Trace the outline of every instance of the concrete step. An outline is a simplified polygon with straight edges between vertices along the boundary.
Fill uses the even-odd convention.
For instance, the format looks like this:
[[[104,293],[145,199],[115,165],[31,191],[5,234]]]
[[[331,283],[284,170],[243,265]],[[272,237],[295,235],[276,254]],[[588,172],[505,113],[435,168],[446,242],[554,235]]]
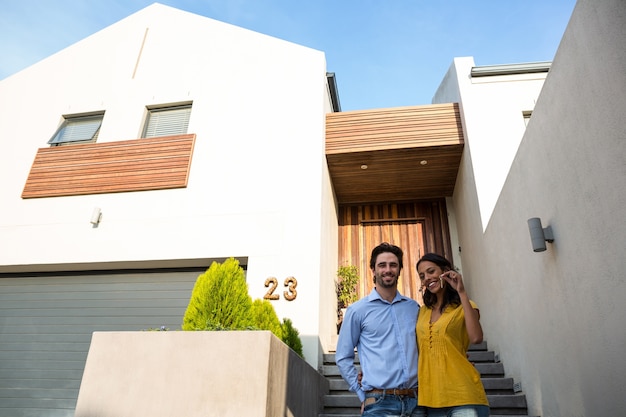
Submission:
[[[495,353],[492,351],[487,351],[487,347],[486,342],[476,345],[470,345],[468,352],[468,358],[473,362],[482,362],[495,361]],[[334,351],[327,353],[323,354],[323,359],[324,363],[335,363],[335,355]],[[358,353],[355,353],[355,363],[359,363]]]
[[[341,377],[338,366],[336,365],[332,365],[326,364],[322,366],[322,374],[327,377]],[[360,372],[360,366],[357,365],[356,367]]]
[[[481,375],[481,377],[504,377],[504,367],[502,363],[475,363],[474,365]],[[323,375],[327,377],[341,377],[338,366],[336,365],[324,364],[321,370]],[[356,368],[360,370],[359,366]]]
[[[496,362],[495,359],[495,352],[491,351],[468,351],[467,354],[468,358],[470,362]]]
[[[481,378],[481,381],[484,387],[487,394],[514,394],[514,382],[513,378],[501,377],[497,377],[495,378]]]
[[[498,412],[502,412],[503,409],[516,411],[515,410],[523,409],[526,410],[527,406],[526,398],[524,394],[506,394],[502,395],[487,395],[491,409],[498,409]]]
[[[481,377],[504,377],[504,367],[502,363],[474,363],[475,368],[479,371]]]
[[[344,394],[324,395],[324,405],[325,409],[330,408],[344,408],[348,407],[356,408],[360,410],[361,403],[357,395],[351,392]]]
[[[485,341],[484,341],[479,344],[470,344],[468,351],[484,351],[488,350],[487,342]]]
[[[318,417],[359,417],[361,416],[360,411],[360,407],[357,411],[349,410],[350,411],[342,410],[336,410],[334,411],[330,410],[322,414],[319,414]]]
[[[505,417],[528,416],[526,398],[524,393],[514,393],[514,380],[504,376],[504,366],[500,361],[496,362],[496,354],[492,351],[488,351],[487,342],[471,345],[468,351],[468,358],[480,373],[482,382],[487,394],[491,409],[491,417]],[[321,370],[329,382],[330,394],[324,396],[324,413],[318,417],[360,417],[360,402],[356,394],[348,391],[348,385],[342,378],[336,365],[334,351],[323,355],[324,364]],[[358,353],[354,359],[359,369]]]
[[[487,395],[488,400],[491,408],[500,410],[501,409],[512,410],[514,411],[527,408],[526,398],[524,394],[498,394],[496,395]],[[360,401],[355,393],[348,393],[334,394],[324,395],[324,407],[360,407]]]
[[[325,353],[327,354],[323,354],[323,359],[324,363],[336,363],[335,357],[335,353]],[[355,353],[355,363],[360,363],[358,353]]]
[[[479,344],[472,344],[470,345],[468,350],[471,351],[487,351],[488,349],[487,343],[488,342],[484,341]],[[328,349],[329,354],[334,354],[336,351],[336,343],[331,343]]]
[[[512,378],[503,378],[481,378],[481,380],[485,389],[488,394],[513,394],[514,382]],[[341,378],[327,378],[329,384],[329,388],[332,393],[338,394],[342,392],[345,393],[349,392],[347,382]]]

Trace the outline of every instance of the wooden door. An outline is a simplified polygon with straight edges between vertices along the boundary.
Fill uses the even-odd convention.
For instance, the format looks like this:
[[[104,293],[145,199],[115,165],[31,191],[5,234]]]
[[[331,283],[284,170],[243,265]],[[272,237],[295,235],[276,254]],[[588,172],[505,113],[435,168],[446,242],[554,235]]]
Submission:
[[[358,288],[359,298],[369,294],[373,287],[373,278],[369,265],[369,259],[373,248],[384,241],[401,247],[404,253],[403,266],[399,281],[399,289],[402,294],[413,298],[421,303],[419,292],[419,281],[415,268],[416,261],[426,252],[436,252],[450,258],[451,252],[445,200],[440,199],[418,202],[389,204],[339,206],[339,266],[348,265],[356,265],[359,270],[360,280]]]
[[[420,284],[415,267],[417,261],[423,253],[424,243],[424,231],[423,222],[415,221],[379,221],[364,222],[362,226],[361,259],[360,270],[368,272],[362,288],[367,295],[373,288],[373,276],[369,263],[372,249],[382,242],[386,242],[400,247],[404,251],[403,262],[403,268],[399,277],[398,288],[401,294],[411,297],[421,303],[421,297],[419,297],[419,288]]]

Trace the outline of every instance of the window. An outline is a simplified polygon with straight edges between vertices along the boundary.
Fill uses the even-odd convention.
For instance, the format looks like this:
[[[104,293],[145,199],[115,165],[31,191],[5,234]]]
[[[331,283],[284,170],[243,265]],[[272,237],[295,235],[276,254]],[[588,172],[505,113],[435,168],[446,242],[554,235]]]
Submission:
[[[51,146],[57,146],[75,143],[94,142],[97,140],[98,134],[103,120],[104,112],[101,113],[76,116],[64,116],[64,121],[53,136],[48,142]]]
[[[191,109],[191,104],[185,104],[183,105],[153,108],[148,108],[148,113],[143,134],[144,138],[163,136],[186,134],[188,126]]]

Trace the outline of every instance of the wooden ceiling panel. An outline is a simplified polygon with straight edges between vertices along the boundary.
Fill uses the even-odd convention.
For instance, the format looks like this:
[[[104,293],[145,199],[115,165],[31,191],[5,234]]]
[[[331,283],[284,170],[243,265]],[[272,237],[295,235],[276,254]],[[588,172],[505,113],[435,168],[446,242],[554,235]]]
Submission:
[[[327,161],[333,185],[339,204],[352,204],[372,202],[394,202],[438,198],[452,195],[463,150],[464,143],[458,105],[451,103],[439,105],[407,107],[356,112],[334,113],[327,115],[326,144]]]

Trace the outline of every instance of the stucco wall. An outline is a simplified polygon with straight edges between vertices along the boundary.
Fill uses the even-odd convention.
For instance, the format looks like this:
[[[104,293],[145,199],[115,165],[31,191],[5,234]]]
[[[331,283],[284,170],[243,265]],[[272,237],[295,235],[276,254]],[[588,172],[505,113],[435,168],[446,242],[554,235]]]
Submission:
[[[334,284],[328,265],[336,265],[336,256],[320,250],[336,239],[336,228],[327,226],[336,217],[325,166],[324,132],[328,98],[324,53],[166,6],[155,4],[0,82],[0,135],[4,150],[0,155],[0,201],[0,268],[5,271],[47,265],[62,270],[79,263],[91,269],[105,268],[109,262],[205,259],[235,256],[247,259],[247,277],[252,298],[262,298],[268,289],[264,284],[268,277],[276,277],[280,299],[272,302],[279,316],[291,318],[305,342],[304,353],[314,366],[319,355],[319,332],[335,325],[331,313],[319,313],[321,289]],[[139,138],[147,106],[193,101],[188,131],[197,135],[187,189],[22,200],[20,195],[37,149],[45,146],[65,114],[106,110],[98,142]],[[283,297],[283,281],[289,277],[297,278],[297,299],[290,302]],[[102,221],[96,229],[89,222],[94,206],[102,209]]]
[[[322,410],[323,395],[328,393],[328,381],[268,331],[239,332],[94,332],[83,376],[75,413],[75,417],[154,416],[170,417],[175,415],[194,416],[300,416],[317,417]]]
[[[523,113],[532,111],[546,77],[546,72],[484,76],[480,77],[471,77],[470,73],[475,64],[472,57],[456,58],[433,99],[433,103],[460,102],[465,136],[465,151],[473,166],[474,185],[477,193],[481,224],[484,230],[487,226],[510,166],[525,130]]]
[[[472,193],[474,174],[468,165],[463,164],[454,198],[457,209],[457,218],[462,247],[465,272],[472,277],[472,291],[479,300],[486,339],[491,347],[500,352],[507,373],[521,383],[529,402],[530,415],[549,416],[621,415],[626,405],[622,390],[626,383],[626,362],[622,359],[626,336],[624,329],[626,289],[625,272],[626,223],[621,219],[626,203],[626,129],[623,119],[626,97],[623,93],[626,82],[626,53],[622,43],[626,36],[626,4],[620,0],[597,2],[582,0],[577,4],[531,118],[484,234],[477,225],[476,198]],[[545,252],[533,253],[526,220],[531,217],[541,217],[544,227],[551,225],[555,239]],[[474,171],[478,171],[477,160],[473,159]]]

